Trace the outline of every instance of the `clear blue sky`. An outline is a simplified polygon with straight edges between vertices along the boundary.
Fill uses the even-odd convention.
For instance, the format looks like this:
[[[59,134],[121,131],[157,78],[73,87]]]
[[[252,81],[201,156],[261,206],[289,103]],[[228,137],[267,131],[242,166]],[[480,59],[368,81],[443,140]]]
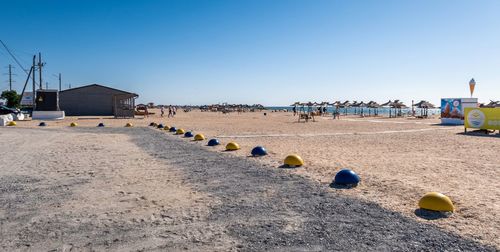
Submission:
[[[138,93],[140,102],[153,102],[167,104],[200,104],[224,102],[237,103],[261,103],[265,105],[287,105],[295,101],[374,100],[381,102],[397,98],[409,103],[413,100],[427,99],[437,104],[440,97],[469,97],[468,82],[473,76],[478,82],[475,95],[482,101],[500,98],[500,1],[466,0],[390,1],[242,0],[220,1],[215,0],[143,1],[12,1],[0,0],[0,37],[28,67],[33,53],[42,52],[46,66],[45,76],[51,88],[57,88],[57,78],[52,75],[62,72],[65,86],[71,83],[73,87],[93,83],[98,83]],[[4,49],[0,47],[0,64],[2,72],[6,72],[5,66],[12,62]],[[25,78],[18,66],[15,87],[20,90]],[[6,76],[2,74],[0,88],[7,88]]]

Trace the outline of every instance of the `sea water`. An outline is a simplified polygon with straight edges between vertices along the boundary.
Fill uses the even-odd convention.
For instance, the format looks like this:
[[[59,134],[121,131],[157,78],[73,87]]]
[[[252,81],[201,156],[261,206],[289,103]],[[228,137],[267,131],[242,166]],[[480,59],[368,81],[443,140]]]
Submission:
[[[369,115],[369,114],[373,115],[375,110],[374,109],[362,108],[358,107],[354,108],[352,107],[347,108],[338,108],[341,115],[345,114],[352,115],[356,114],[360,114],[360,109],[364,115]],[[395,109],[383,108],[377,108],[378,115],[387,116],[390,114],[394,114]],[[266,109],[269,110],[285,110],[292,111],[294,107],[290,106],[267,106]],[[428,109],[428,116],[435,115],[440,115],[440,109]],[[404,115],[411,115],[412,113],[410,107],[405,109],[401,109],[401,113]],[[330,106],[326,108],[328,113],[332,113],[336,109]],[[420,114],[419,109],[415,109],[416,116]],[[300,111],[301,107],[297,107],[297,110]],[[305,107],[306,112],[307,111],[308,107]],[[316,107],[312,107],[313,111]]]

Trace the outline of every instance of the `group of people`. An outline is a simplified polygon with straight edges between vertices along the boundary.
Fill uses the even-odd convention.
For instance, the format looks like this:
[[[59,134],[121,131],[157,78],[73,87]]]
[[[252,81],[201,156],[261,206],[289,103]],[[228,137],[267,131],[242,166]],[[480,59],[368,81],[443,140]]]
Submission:
[[[177,107],[173,106],[169,106],[168,109],[168,116],[167,116],[168,118],[173,117],[176,115],[177,111]],[[163,105],[161,108],[161,117],[165,117],[164,116],[165,111]]]
[[[320,115],[327,114],[327,107],[318,107],[317,109],[317,113]],[[336,109],[332,112],[333,118],[334,119],[340,119],[340,113],[338,109]],[[292,111],[293,111],[293,115],[295,116],[299,114],[299,112],[297,108],[297,106],[293,106]]]

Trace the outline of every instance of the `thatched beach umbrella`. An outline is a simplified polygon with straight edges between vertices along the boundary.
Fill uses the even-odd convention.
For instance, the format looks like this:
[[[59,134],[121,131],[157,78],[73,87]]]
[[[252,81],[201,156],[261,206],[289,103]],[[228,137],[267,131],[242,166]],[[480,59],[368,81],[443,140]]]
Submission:
[[[358,103],[358,107],[360,108],[359,113],[362,117],[364,114],[364,108],[366,108],[366,103],[365,103],[362,101]]]
[[[388,108],[389,110],[389,116],[391,119],[392,115],[392,108],[394,108],[395,104],[394,106],[394,101],[393,103],[390,99],[389,101],[380,105],[381,107]]]
[[[369,115],[371,115],[371,109],[373,109],[375,117],[376,116],[378,115],[378,109],[382,106],[380,105],[376,102],[375,101],[371,101],[367,103],[367,104]]]
[[[395,107],[402,109],[404,108],[408,108],[404,103],[399,100],[395,100],[394,103]]]
[[[395,116],[402,116],[402,109],[404,109],[408,108],[404,103],[399,100],[395,100],[394,103],[394,107],[397,112],[397,115]]]
[[[481,104],[480,107],[491,108],[495,108],[500,107],[500,101],[496,101],[490,100],[491,101],[487,104]]]
[[[421,100],[421,101],[413,105],[417,108],[420,109],[421,115],[423,117],[428,117],[428,109],[432,109],[436,107],[431,103],[427,101],[423,100]]]
[[[357,109],[359,106],[357,101],[354,101],[352,102],[350,107],[354,108],[354,114],[357,114]]]
[[[331,106],[332,106],[332,107],[333,112],[331,113],[335,114],[339,113],[339,109],[341,105],[341,102],[340,101],[336,101],[328,104]]]
[[[345,115],[347,114],[347,110],[350,106],[351,108],[351,104],[347,99],[345,102],[341,103],[340,108],[344,108],[344,113]]]

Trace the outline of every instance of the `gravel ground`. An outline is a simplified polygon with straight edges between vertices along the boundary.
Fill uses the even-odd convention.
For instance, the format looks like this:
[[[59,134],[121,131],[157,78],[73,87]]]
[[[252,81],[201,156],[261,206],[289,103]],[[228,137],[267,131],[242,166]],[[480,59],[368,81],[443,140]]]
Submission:
[[[268,166],[249,157],[239,157],[228,153],[208,151],[205,142],[195,142],[161,131],[145,128],[66,128],[62,129],[8,129],[0,132],[0,136],[6,139],[16,139],[17,145],[0,147],[2,154],[0,174],[0,249],[6,251],[68,251],[72,250],[157,251],[189,250],[194,251],[368,251],[495,251],[496,248],[486,246],[431,225],[438,220],[421,223],[380,207],[376,204],[343,195],[323,184],[311,181],[286,169]]]
[[[208,152],[201,144],[185,143],[189,141],[175,136],[158,136],[166,133],[158,132],[154,134],[137,134],[134,141],[152,155],[163,159],[167,162],[174,163],[176,168],[185,175],[184,182],[192,185],[194,189],[210,194],[220,199],[221,203],[212,208],[207,221],[226,227],[228,234],[241,242],[239,249],[250,251],[279,250],[288,251],[359,250],[393,251],[459,251],[466,250],[470,251],[495,250],[444,231],[432,225],[426,225],[404,217],[400,214],[383,209],[375,204],[338,195],[334,190],[292,174],[286,170],[259,164],[250,158],[240,158],[221,153]]]

